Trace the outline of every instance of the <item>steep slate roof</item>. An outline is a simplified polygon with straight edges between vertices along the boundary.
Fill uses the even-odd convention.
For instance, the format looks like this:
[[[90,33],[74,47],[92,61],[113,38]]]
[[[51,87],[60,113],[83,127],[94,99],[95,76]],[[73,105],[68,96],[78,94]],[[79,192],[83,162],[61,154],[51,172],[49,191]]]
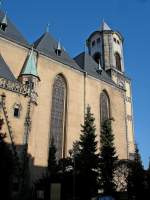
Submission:
[[[17,29],[14,24],[10,21],[8,17],[6,18],[4,17],[6,17],[4,13],[1,10],[0,13],[0,23],[1,23],[5,20],[7,23],[7,27],[5,31],[4,31],[0,29],[0,36],[1,36],[7,39],[22,45],[28,46],[28,42],[27,41]]]
[[[82,53],[75,57],[74,59],[81,68],[90,75],[96,78],[104,81],[111,84],[115,85],[115,84],[107,73],[102,69],[102,72],[100,73],[97,72],[98,66],[98,65],[93,59],[90,55],[84,52],[82,52]]]
[[[2,56],[1,55],[0,53],[0,77],[4,78],[11,81],[16,81],[16,79],[11,71],[8,66],[5,62]]]
[[[62,47],[61,50],[61,54],[59,57],[56,53],[56,49],[58,48],[58,44],[60,45],[51,35],[51,34],[47,32],[43,34],[38,40],[33,43],[33,47],[41,53],[55,60],[67,65],[71,66],[73,68],[81,71],[81,69],[77,64],[67,53]]]

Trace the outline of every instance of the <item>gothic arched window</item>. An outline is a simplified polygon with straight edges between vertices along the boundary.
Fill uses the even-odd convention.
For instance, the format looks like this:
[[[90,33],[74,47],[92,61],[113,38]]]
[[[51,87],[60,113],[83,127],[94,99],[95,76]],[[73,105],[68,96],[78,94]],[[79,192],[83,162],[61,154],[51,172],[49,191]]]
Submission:
[[[67,89],[66,82],[63,76],[61,75],[57,75],[54,82],[52,94],[52,103],[51,114],[51,118],[50,139],[54,138],[54,143],[57,150],[56,154],[56,158],[59,159],[63,157],[64,156],[65,138],[66,120],[66,112],[67,94]]]
[[[116,69],[120,71],[121,71],[121,58],[119,54],[119,53],[116,52],[115,55],[116,65]]]
[[[109,98],[106,92],[104,91],[103,90],[100,96],[100,114],[101,124],[106,120],[110,118],[110,103]]]

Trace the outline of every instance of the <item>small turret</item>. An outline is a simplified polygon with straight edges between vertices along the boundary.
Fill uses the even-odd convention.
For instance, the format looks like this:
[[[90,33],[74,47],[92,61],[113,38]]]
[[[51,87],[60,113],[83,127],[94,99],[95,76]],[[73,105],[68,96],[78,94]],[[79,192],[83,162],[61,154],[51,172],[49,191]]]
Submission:
[[[35,90],[36,88],[37,83],[39,80],[39,78],[37,70],[36,61],[36,57],[34,53],[33,49],[33,47],[30,51],[28,56],[24,64],[23,68],[19,77],[19,79],[22,83],[27,85],[29,86],[31,90]]]

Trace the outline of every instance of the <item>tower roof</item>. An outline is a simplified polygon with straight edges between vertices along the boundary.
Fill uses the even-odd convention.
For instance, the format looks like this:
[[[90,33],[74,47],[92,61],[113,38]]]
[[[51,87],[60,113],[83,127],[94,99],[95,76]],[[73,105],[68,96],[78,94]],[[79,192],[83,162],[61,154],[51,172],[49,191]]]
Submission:
[[[5,13],[0,10],[0,23],[7,24],[7,27],[5,31],[4,32],[1,28],[0,31],[0,36],[5,38],[6,39],[10,40],[19,44],[27,46],[29,45],[27,41],[24,37],[17,29],[15,26],[6,15]]]
[[[104,31],[111,31],[112,30],[104,20],[102,23],[101,30]]]
[[[32,75],[38,77],[37,69],[36,64],[35,56],[33,50],[33,48],[30,52],[30,53],[24,65],[23,69],[21,73],[21,75]]]
[[[71,67],[80,70],[78,69],[82,70],[81,69],[76,63],[60,45],[60,43],[55,40],[49,32],[45,32],[38,40],[33,43],[33,47],[41,53],[55,60],[67,65],[71,66]],[[59,48],[61,48],[61,54],[59,55],[57,55],[56,50]]]
[[[4,78],[11,81],[16,81],[16,79],[13,74],[4,60],[1,54],[0,55],[0,77]]]

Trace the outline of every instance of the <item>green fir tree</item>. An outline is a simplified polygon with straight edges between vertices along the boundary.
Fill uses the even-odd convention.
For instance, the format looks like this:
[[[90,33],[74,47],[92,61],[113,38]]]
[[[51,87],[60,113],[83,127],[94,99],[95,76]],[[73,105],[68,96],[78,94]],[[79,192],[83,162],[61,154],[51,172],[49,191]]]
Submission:
[[[97,148],[96,133],[95,135],[96,130],[95,123],[94,125],[95,119],[92,113],[91,114],[91,109],[88,105],[86,115],[85,113],[84,125],[81,125],[82,128],[79,142],[78,143],[78,149],[74,157],[74,165],[77,176],[76,177],[76,185],[78,185],[77,190],[78,197],[81,199],[87,199],[85,200],[92,199],[90,198],[97,195],[98,185],[98,164],[99,160],[97,152]]]
[[[112,130],[112,120],[110,119],[104,121],[101,128],[100,143],[100,166],[99,164],[100,170],[100,187],[102,190],[104,195],[111,195],[113,196],[116,190],[116,186],[114,182],[114,178],[116,162],[117,162],[118,158],[116,154],[116,152],[114,144],[114,136]]]
[[[143,167],[141,157],[138,148],[136,144],[134,159],[133,161],[130,161],[129,166],[128,184],[128,196],[130,200],[139,200],[143,199],[143,198],[145,194],[145,172]]]

